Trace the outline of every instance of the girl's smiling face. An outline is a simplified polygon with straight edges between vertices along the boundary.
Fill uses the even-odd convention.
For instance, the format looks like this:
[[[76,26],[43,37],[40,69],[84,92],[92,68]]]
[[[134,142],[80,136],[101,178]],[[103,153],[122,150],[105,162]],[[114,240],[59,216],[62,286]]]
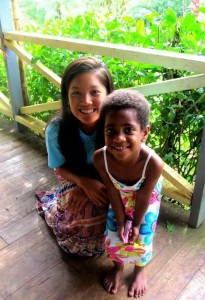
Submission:
[[[68,96],[70,109],[73,115],[78,119],[80,123],[80,127],[85,133],[90,134],[94,131],[99,118],[99,114],[101,103],[105,100],[107,93],[106,88],[98,78],[97,72],[86,72],[88,73],[83,73],[74,77],[70,84],[68,92]]]
[[[140,125],[137,119],[136,111],[133,109],[121,109],[117,110],[113,110],[107,113],[105,120],[104,135],[105,133],[105,143],[109,152],[118,160],[124,160],[132,158],[136,158],[136,154],[138,155],[140,151],[141,147],[141,142],[145,141],[148,135],[149,131],[149,126],[147,126],[145,130],[142,130]]]

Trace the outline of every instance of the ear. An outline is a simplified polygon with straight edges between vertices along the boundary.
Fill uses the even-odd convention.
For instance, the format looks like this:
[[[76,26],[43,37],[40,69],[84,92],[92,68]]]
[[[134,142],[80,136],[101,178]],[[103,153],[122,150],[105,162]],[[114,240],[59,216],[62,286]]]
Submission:
[[[141,141],[144,142],[147,140],[148,135],[150,131],[150,127],[148,124],[146,127],[142,132]]]

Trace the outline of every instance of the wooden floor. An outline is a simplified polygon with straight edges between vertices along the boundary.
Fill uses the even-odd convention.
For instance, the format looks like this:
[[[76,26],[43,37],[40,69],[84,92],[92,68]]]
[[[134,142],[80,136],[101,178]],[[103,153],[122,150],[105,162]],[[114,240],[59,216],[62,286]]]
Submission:
[[[39,300],[50,299],[67,300],[92,300],[127,299],[127,285],[132,268],[128,266],[125,270],[125,278],[117,295],[108,294],[101,285],[102,273],[106,272],[113,265],[104,255],[94,259],[81,259],[66,255],[59,249],[51,232],[37,213],[35,207],[34,190],[41,188],[52,189],[56,183],[53,173],[47,166],[47,157],[43,140],[31,134],[20,134],[15,132],[12,124],[0,118],[0,236],[0,299]],[[177,299],[183,300],[188,299],[200,300],[205,299],[205,223],[197,229],[187,227],[188,213],[168,203],[163,202],[160,213],[158,226],[154,244],[154,253],[152,261],[147,267],[147,271],[149,288],[147,293],[142,299],[170,300]],[[176,227],[173,232],[168,232],[166,228],[167,221]]]

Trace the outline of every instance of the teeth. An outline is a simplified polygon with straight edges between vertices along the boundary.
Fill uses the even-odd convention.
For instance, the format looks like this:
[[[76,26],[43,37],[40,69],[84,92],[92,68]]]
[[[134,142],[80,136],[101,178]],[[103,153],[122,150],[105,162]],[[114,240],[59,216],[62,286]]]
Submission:
[[[113,147],[118,150],[122,150],[128,148],[126,147],[115,147],[117,146]]]
[[[87,114],[95,112],[94,111],[94,109],[81,109],[81,112]]]

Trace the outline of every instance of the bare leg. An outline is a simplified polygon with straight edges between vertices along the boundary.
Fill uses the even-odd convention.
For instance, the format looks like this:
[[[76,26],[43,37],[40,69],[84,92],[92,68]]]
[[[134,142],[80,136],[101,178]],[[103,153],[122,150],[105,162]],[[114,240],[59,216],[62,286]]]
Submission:
[[[108,273],[103,281],[103,285],[107,292],[113,294],[117,293],[120,283],[124,267],[124,265],[123,263],[113,262],[114,264],[114,266],[110,273]]]
[[[144,267],[135,266],[134,270],[134,274],[133,279],[131,283],[129,288],[128,295],[130,297],[138,297],[143,296],[147,289],[147,281]]]

